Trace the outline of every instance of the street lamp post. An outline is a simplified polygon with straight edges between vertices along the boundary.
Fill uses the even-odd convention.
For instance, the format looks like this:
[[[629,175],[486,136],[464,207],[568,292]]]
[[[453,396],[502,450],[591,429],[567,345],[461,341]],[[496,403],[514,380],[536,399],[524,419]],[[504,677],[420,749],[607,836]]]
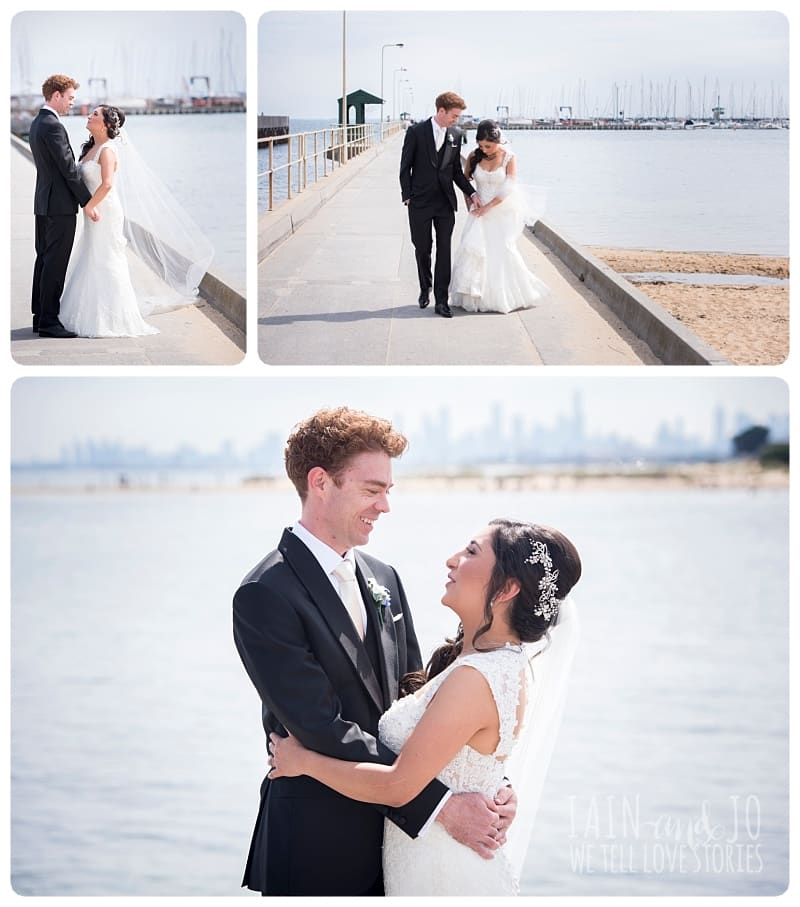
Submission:
[[[347,158],[347,115],[348,111],[347,100],[346,73],[346,11],[343,11],[342,16],[342,98],[340,114],[341,128],[340,164],[346,163]]]
[[[414,90],[411,86],[411,81],[407,78],[408,85],[400,94],[400,109],[397,114],[400,118],[406,113],[414,108]]]
[[[402,66],[394,71],[393,76],[393,96],[392,119],[396,119],[395,109],[396,103],[396,98],[397,72],[407,72],[406,68]]]
[[[383,109],[384,105],[384,52],[387,47],[403,47],[404,43],[395,43],[391,44],[383,44],[381,50],[381,137],[383,133],[384,111]]]

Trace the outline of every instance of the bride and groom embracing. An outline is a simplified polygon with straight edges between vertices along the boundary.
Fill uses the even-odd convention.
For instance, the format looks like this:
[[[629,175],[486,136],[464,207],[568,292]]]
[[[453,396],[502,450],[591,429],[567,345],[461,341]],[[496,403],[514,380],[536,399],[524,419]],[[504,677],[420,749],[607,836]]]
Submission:
[[[420,289],[419,308],[427,308],[432,287],[436,314],[446,318],[453,317],[449,302],[468,311],[508,312],[532,306],[549,292],[547,286],[529,271],[516,246],[526,224],[535,220],[517,180],[516,158],[504,142],[498,124],[490,120],[480,121],[476,134],[477,147],[466,158],[466,173],[462,167],[461,151],[464,135],[456,124],[467,103],[454,92],[444,92],[435,99],[436,115],[408,127],[401,155],[400,180],[402,201],[407,205],[412,242],[414,246]],[[470,214],[451,268],[451,242],[457,207],[456,187],[464,193]],[[434,232],[436,239],[436,260],[432,280],[431,271]]]
[[[44,81],[42,91],[45,103],[32,122],[28,137],[37,172],[34,202],[36,255],[32,291],[33,331],[41,337],[128,337],[159,333],[142,315],[196,301],[198,286],[213,256],[213,248],[201,231],[142,160],[126,133],[124,111],[106,103],[93,108],[86,121],[89,139],[83,144],[77,165],[62,118],[71,111],[79,83],[68,75],[54,74]],[[84,208],[84,229],[73,251],[78,206]],[[126,251],[130,247],[144,265],[132,272]]]
[[[408,442],[388,421],[346,408],[320,411],[295,427],[286,445],[286,469],[301,498],[301,519],[284,532],[278,547],[251,571],[236,592],[233,605],[233,636],[243,664],[261,699],[270,768],[264,780],[243,885],[268,895],[515,895],[540,792],[560,718],[578,625],[568,594],[581,575],[580,559],[572,543],[558,531],[529,523],[495,520],[446,561],[447,580],[441,602],[460,618],[458,633],[435,652],[424,669],[404,588],[394,568],[356,549],[368,542],[378,517],[388,512],[393,460],[404,452]]]

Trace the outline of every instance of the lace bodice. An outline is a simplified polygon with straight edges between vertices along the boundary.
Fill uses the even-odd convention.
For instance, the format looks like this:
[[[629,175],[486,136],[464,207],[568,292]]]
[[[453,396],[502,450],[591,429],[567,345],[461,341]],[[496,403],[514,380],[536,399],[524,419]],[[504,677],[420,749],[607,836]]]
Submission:
[[[382,741],[397,752],[401,749],[413,731],[440,686],[456,668],[466,665],[478,670],[487,680],[498,710],[500,732],[498,746],[493,754],[482,754],[465,745],[437,777],[454,793],[477,792],[493,798],[504,782],[504,760],[514,746],[518,703],[526,668],[526,657],[518,647],[508,647],[497,651],[463,656],[413,695],[397,700],[379,721],[379,735]],[[494,859],[486,860],[448,835],[441,823],[433,821],[423,835],[412,839],[387,818],[384,833],[384,877],[386,894],[390,896],[491,896],[516,894],[518,890],[517,880],[502,850],[496,852]]]
[[[418,723],[434,695],[444,681],[456,667],[470,666],[479,671],[487,680],[497,706],[500,728],[499,742],[494,754],[483,754],[465,745],[437,777],[454,792],[480,792],[493,797],[503,784],[504,764],[514,745],[518,703],[526,664],[525,655],[516,647],[509,647],[491,652],[470,654],[459,658],[415,694],[396,700],[379,722],[379,736],[384,743],[396,752],[400,750]]]
[[[490,201],[500,194],[506,192],[507,166],[513,155],[510,150],[505,150],[504,159],[498,168],[492,171],[485,170],[478,164],[475,168],[472,177],[481,200],[484,204]]]
[[[94,194],[99,187],[102,180],[102,173],[99,158],[100,153],[107,145],[113,149],[113,145],[108,142],[104,142],[103,144],[91,150],[88,156],[81,161],[78,165],[78,171],[81,178],[91,193]],[[107,200],[114,191],[113,186],[110,194],[106,198]]]

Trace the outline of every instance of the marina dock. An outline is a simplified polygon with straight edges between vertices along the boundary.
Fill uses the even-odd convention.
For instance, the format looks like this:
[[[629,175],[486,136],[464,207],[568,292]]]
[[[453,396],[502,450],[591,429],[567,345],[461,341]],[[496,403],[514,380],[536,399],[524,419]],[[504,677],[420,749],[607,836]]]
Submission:
[[[469,314],[455,308],[453,319],[444,319],[417,305],[418,288],[414,251],[410,241],[406,208],[401,203],[398,172],[403,133],[384,141],[259,218],[259,261],[258,346],[261,359],[271,365],[472,365],[476,366],[686,364],[721,363],[721,357],[645,296],[551,226],[540,222],[518,242],[528,267],[551,288],[551,295],[532,308],[506,315],[491,313]],[[452,245],[455,250],[467,215],[461,203]]]
[[[257,121],[257,138],[259,139],[288,137],[290,130],[290,121],[288,116],[274,116],[259,114]]]

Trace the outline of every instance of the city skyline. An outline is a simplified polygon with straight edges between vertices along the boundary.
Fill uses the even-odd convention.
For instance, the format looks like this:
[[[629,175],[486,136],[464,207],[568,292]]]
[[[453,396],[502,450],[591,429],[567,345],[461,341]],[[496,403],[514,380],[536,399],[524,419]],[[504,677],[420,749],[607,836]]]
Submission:
[[[511,379],[521,395],[497,394],[506,381],[439,380],[439,395],[420,406],[423,379],[407,378],[400,381],[376,379],[369,391],[348,378],[335,381],[341,399],[319,399],[318,391],[274,378],[268,386],[245,379],[219,396],[219,384],[202,380],[176,383],[148,380],[138,393],[126,380],[109,382],[111,394],[104,394],[90,381],[75,380],[53,400],[42,380],[15,384],[12,409],[12,464],[203,466],[249,467],[281,473],[283,445],[292,425],[321,406],[346,404],[389,417],[411,440],[402,468],[494,462],[569,462],[729,455],[733,435],[755,423],[768,426],[774,441],[788,440],[788,400],[784,383],[770,379],[689,380],[680,378],[646,381],[628,389],[625,379],[598,379],[590,383],[574,379]],[[259,389],[273,390],[278,384],[282,406],[273,400],[263,401],[264,416],[246,436],[236,431],[238,419],[260,398]],[[158,399],[173,424],[183,422],[182,430],[168,438],[158,431],[147,411]],[[45,415],[50,407],[66,415],[65,422],[47,438],[37,417],[35,431],[27,414]],[[187,419],[187,399],[203,399],[202,421]],[[123,431],[110,430],[109,410],[124,413],[128,421]],[[549,401],[525,405],[535,388]],[[373,406],[375,396],[391,400],[388,407]]]

